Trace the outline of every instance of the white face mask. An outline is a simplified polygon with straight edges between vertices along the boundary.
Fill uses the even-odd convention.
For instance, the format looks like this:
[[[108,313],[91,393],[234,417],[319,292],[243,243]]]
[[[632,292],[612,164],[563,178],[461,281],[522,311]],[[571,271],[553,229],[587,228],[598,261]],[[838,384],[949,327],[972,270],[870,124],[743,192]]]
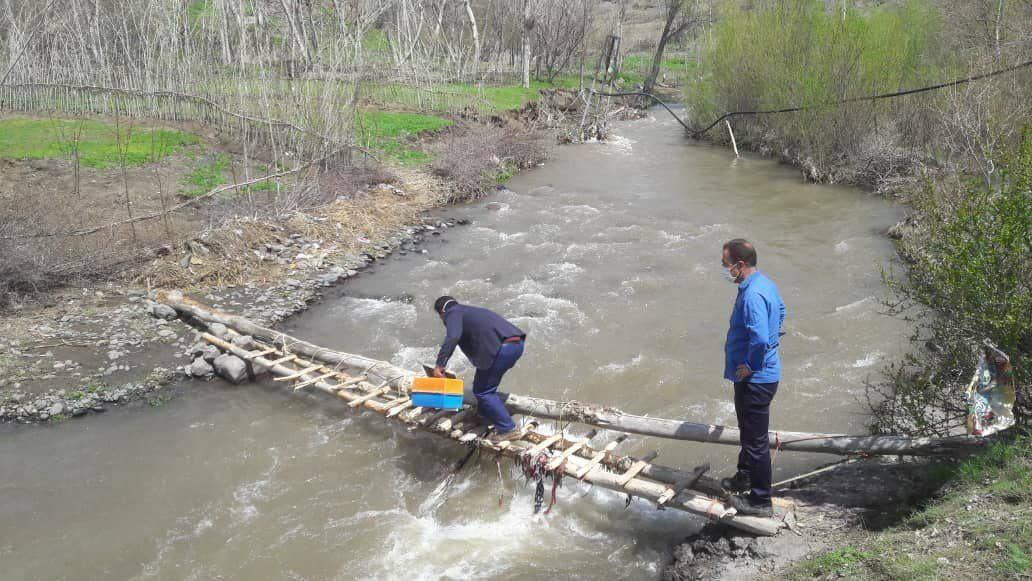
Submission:
[[[732,274],[730,267],[723,267],[724,275],[727,281],[731,283],[737,283],[737,277]]]

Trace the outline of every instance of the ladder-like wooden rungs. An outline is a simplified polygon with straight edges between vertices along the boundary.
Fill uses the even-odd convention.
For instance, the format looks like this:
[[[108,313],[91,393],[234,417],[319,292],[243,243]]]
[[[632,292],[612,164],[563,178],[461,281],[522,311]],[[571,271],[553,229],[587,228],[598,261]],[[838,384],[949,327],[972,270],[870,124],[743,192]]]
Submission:
[[[678,481],[665,490],[657,499],[657,505],[662,506],[680,494],[682,491],[695,485],[698,481],[710,468],[710,464],[704,464],[694,468],[692,475],[687,478]]]
[[[243,359],[250,361],[255,359],[259,357],[263,357],[270,354],[279,352],[279,350],[275,348],[271,347],[266,347],[260,351],[252,352],[246,355]]]
[[[466,443],[483,437],[487,432],[489,428],[485,426],[478,430],[475,426],[471,431],[469,431],[457,439],[461,443]]]
[[[586,465],[579,470],[574,477],[582,479],[595,468],[596,468],[606,455],[610,453],[622,442],[628,437],[625,435],[621,435],[615,440],[607,444],[604,449],[595,453]]]
[[[564,459],[565,460],[577,453],[577,451],[587,445],[588,441],[594,438],[594,434],[599,432],[593,429],[584,435],[584,440],[577,442],[547,462],[549,463],[545,465],[545,470],[550,471],[557,469]]]
[[[532,459],[540,453],[554,444],[563,438],[563,433],[559,432],[548,437],[543,441],[529,449],[525,454],[529,455]]]
[[[403,396],[396,397],[384,403],[376,402],[372,403],[372,408],[377,411],[384,412],[405,401],[409,400],[408,396],[402,395]]]
[[[538,426],[538,421],[531,421],[521,429],[520,436],[514,439],[503,441],[493,445],[494,448],[500,452],[511,446],[513,442],[523,440],[534,428]]]
[[[369,393],[353,400],[348,403],[349,407],[356,408],[362,405],[367,401],[371,400],[380,395],[389,391],[390,387],[384,386]]]
[[[331,372],[320,375],[297,384],[294,387],[294,392],[325,379],[337,376],[338,374],[335,372]]]
[[[616,483],[621,486],[625,486],[636,476],[649,465],[649,463],[658,456],[658,452],[651,452],[642,459],[637,461],[625,472],[617,478]]]
[[[432,428],[442,432],[447,431],[467,418],[473,412],[473,408],[463,408],[450,417],[446,417],[438,421]]]
[[[363,374],[346,380],[336,386],[335,389],[339,390],[351,387],[356,385],[366,380],[367,376]],[[343,373],[339,372],[335,372],[342,377],[346,377]]]
[[[302,377],[314,371],[321,370],[324,366],[320,364],[307,367],[287,376],[282,376],[274,378],[274,381],[281,382],[291,381]]]
[[[388,410],[386,414],[386,418],[391,418],[397,415],[403,411],[413,406],[413,402],[409,398],[408,400]]]
[[[289,354],[281,358],[275,360],[269,361],[267,365],[272,366],[278,365],[296,360],[298,355],[293,354]]]

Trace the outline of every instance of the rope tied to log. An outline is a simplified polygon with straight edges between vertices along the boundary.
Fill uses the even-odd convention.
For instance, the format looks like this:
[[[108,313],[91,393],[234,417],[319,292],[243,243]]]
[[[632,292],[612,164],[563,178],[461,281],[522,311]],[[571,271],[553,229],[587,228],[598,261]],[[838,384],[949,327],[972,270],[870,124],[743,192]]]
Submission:
[[[707,506],[705,511],[707,520],[710,521],[714,521],[718,520],[716,516],[713,515],[712,510],[714,506],[720,503],[719,499],[713,498]]]

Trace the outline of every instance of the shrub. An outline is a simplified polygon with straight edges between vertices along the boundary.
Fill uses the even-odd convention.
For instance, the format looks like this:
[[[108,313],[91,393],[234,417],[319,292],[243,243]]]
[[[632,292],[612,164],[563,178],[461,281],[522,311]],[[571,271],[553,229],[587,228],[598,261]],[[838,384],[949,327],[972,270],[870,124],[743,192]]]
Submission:
[[[889,369],[889,381],[874,386],[875,418],[879,430],[943,433],[955,425],[954,420],[963,413],[963,397],[974,363],[973,348],[986,337],[1011,356],[1017,386],[1028,386],[1032,376],[1027,364],[1032,363],[1032,173],[1032,135],[1026,130],[1017,149],[997,154],[998,177],[993,181],[979,180],[954,193],[930,186],[914,201],[920,229],[900,242],[900,252],[910,263],[909,276],[888,277],[901,309],[918,304],[932,308],[936,313],[921,313],[917,334],[932,348],[923,353],[910,355],[905,361]],[[1019,410],[1028,403],[1027,394],[1019,389]]]
[[[815,167],[817,175],[831,176],[859,156],[872,173],[901,171],[898,149],[889,148],[887,161],[872,159],[871,143],[899,141],[901,132],[895,125],[901,116],[890,101],[858,103],[843,107],[823,106],[845,98],[895,91],[903,87],[918,86],[935,73],[924,57],[937,29],[938,18],[921,0],[908,0],[898,7],[883,7],[862,12],[855,9],[826,11],[822,2],[767,2],[746,11],[735,2],[727,3],[714,30],[714,38],[700,70],[688,87],[690,114],[696,124],[707,123],[724,112],[804,106],[816,109],[796,113],[736,118],[733,122],[744,140],[788,155]],[[863,174],[853,177],[867,182],[881,176]],[[868,139],[868,132],[886,134],[888,138]]]

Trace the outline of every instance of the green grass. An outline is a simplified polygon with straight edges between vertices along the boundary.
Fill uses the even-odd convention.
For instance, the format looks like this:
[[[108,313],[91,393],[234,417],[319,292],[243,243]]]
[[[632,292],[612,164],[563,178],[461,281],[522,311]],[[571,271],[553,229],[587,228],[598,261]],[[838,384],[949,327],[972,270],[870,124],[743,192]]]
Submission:
[[[501,85],[477,85],[466,83],[454,83],[435,85],[430,88],[396,83],[362,84],[360,99],[365,108],[402,109],[433,113],[457,113],[470,109],[483,114],[492,114],[519,109],[538,98],[540,90],[551,88],[575,88],[579,86],[579,78],[575,76],[561,76],[552,83],[532,80],[530,88],[524,88],[516,83]],[[350,106],[354,86],[349,82],[337,80],[330,81],[309,79],[227,79],[205,85],[205,90],[226,95],[229,102],[237,102],[241,99],[252,107],[248,112],[260,116],[278,118],[290,118],[294,113],[290,99],[305,97],[317,101],[329,100],[337,103],[342,110]]]
[[[190,23],[194,24],[203,19],[209,19],[213,18],[215,13],[214,9],[214,5],[211,0],[193,0],[187,7],[187,17]]]
[[[43,119],[0,119],[0,158],[11,159],[41,159],[66,158],[74,156],[77,133],[79,158],[81,165],[98,169],[106,169],[120,165],[123,151],[127,166],[136,166],[159,160],[174,153],[184,146],[199,143],[199,139],[192,134],[165,129],[123,125],[117,129],[115,124],[92,121],[55,120]]]
[[[193,197],[205,194],[225,182],[224,172],[230,165],[230,158],[226,155],[220,153],[210,162],[197,167],[185,176],[184,180],[187,187],[180,192],[187,197]]]
[[[941,478],[948,472],[953,477],[953,486],[943,497],[918,508],[898,525],[872,534],[858,542],[816,556],[798,564],[786,574],[789,579],[803,579],[832,575],[852,579],[908,579],[993,577],[1027,575],[1032,569],[1032,437],[1026,433],[1008,441],[996,442],[989,449],[954,466],[946,466],[930,473],[933,478]]]
[[[427,153],[407,147],[404,142],[406,138],[430,131],[438,130],[451,125],[451,121],[434,115],[388,111],[362,110],[358,117],[360,141],[363,145],[378,152],[388,160],[405,165],[410,165],[428,162],[431,158]]]

